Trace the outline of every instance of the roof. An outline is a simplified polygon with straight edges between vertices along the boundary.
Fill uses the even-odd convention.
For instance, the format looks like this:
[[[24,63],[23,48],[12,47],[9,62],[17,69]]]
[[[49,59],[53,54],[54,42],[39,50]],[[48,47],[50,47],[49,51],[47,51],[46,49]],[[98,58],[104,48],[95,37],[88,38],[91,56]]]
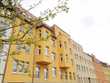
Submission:
[[[51,27],[53,28],[57,27],[59,29],[67,35],[70,36],[68,33],[63,30],[58,26],[55,24]]]
[[[44,23],[41,23],[40,25],[36,27],[36,29],[40,28],[44,28],[43,27],[51,31],[52,33],[53,31],[50,26]]]
[[[30,24],[31,24],[35,21],[37,21],[38,17],[37,17],[32,14],[27,10],[23,8],[22,7],[21,5],[17,5],[16,7],[16,11],[17,13],[16,17],[20,18],[20,19],[25,21],[29,23]]]

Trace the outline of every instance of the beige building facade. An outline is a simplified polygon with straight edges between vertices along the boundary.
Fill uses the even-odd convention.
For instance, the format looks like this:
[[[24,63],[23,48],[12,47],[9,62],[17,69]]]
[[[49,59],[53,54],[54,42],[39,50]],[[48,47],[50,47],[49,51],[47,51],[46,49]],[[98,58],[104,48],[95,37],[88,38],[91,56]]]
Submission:
[[[96,80],[96,76],[94,67],[92,61],[92,57],[88,54],[83,51],[83,49],[78,43],[74,42],[75,50],[74,48],[75,52],[75,59],[76,69],[76,73],[77,83],[97,83]]]

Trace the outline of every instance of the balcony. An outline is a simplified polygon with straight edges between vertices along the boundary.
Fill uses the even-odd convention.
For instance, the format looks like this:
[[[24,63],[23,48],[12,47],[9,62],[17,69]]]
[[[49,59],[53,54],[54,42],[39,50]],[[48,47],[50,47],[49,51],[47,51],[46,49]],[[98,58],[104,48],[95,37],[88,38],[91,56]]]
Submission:
[[[41,55],[37,56],[36,55],[36,60],[37,64],[42,65],[49,65],[51,62],[51,60],[49,56]]]
[[[57,50],[58,52],[63,53],[64,52],[64,48],[58,48]]]
[[[71,65],[69,63],[65,63],[65,61],[63,64],[63,61],[60,65],[60,68],[63,69],[69,69]]]

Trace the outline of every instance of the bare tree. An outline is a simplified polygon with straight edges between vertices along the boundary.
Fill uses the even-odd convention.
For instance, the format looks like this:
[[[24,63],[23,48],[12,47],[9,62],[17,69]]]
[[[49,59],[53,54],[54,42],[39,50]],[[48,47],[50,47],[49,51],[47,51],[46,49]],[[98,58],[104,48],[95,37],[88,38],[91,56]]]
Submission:
[[[55,7],[52,9],[47,9],[42,13],[44,14],[36,18],[26,18],[28,17],[26,13],[34,8],[35,8],[42,3],[43,0],[40,0],[36,3],[31,5],[28,10],[23,9],[20,5],[20,3],[24,0],[1,0],[0,3],[0,12],[1,10],[0,15],[0,17],[4,18],[6,22],[7,21],[11,23],[9,24],[12,24],[16,21],[13,21],[17,18],[19,18],[23,20],[24,21],[26,22],[19,25],[15,24],[10,27],[6,28],[0,28],[0,36],[4,35],[2,33],[7,30],[13,28],[17,26],[26,25],[24,24],[29,24],[33,26],[38,25],[44,21],[48,21],[50,18],[54,18],[58,13],[64,12],[68,12],[68,8],[69,9],[67,5],[68,4],[68,0],[58,0],[58,2],[59,4]],[[11,42],[8,40],[0,40],[3,42]],[[25,33],[23,37],[25,37],[26,34]],[[15,39],[14,40],[15,42]]]

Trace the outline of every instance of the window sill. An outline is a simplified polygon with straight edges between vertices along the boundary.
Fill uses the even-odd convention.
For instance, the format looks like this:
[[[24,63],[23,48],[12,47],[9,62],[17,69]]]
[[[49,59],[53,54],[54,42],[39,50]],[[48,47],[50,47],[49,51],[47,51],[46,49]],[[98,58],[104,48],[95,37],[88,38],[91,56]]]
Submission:
[[[16,72],[12,72],[12,74],[21,75],[28,75],[28,73]]]

